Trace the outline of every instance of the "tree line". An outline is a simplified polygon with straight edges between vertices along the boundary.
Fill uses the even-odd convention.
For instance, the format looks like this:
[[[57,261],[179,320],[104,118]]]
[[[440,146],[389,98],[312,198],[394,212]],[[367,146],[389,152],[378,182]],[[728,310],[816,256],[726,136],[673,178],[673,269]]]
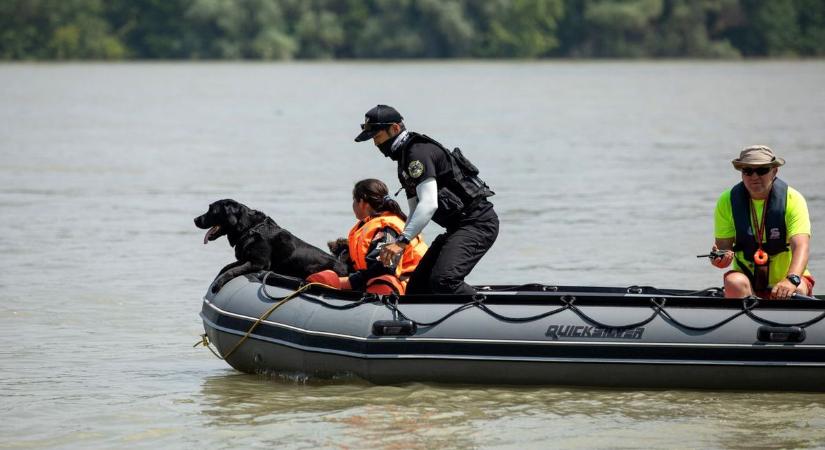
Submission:
[[[236,59],[275,60],[305,59],[416,58],[666,58],[813,57],[825,55],[825,1],[819,0],[0,0],[0,60]]]

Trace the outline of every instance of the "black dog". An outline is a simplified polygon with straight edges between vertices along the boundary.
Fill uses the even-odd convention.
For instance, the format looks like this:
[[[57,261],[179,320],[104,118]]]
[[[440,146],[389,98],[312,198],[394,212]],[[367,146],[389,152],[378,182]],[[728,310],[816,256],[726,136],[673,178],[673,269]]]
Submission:
[[[265,270],[270,270],[280,274],[302,278],[316,272],[329,269],[342,276],[346,276],[346,265],[334,257],[292,235],[290,232],[280,227],[270,218],[262,213],[230,199],[224,199],[211,204],[206,213],[194,219],[195,225],[202,229],[209,229],[204,238],[204,244],[226,235],[231,246],[235,248],[236,262],[230,264],[221,269],[212,286],[212,292],[216,292],[231,279],[244,274]]]

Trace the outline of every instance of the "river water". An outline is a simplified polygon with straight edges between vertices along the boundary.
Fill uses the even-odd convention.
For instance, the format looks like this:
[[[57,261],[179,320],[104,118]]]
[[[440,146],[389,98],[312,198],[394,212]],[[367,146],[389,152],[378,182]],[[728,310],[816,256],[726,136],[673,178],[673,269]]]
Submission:
[[[365,111],[379,102],[397,106],[410,127],[465,150],[497,193],[493,199],[501,219],[501,237],[468,280],[477,283],[544,283],[696,289],[720,285],[721,271],[694,257],[711,247],[714,200],[739,178],[729,163],[746,144],[766,143],[788,162],[779,175],[806,196],[815,231],[825,222],[825,62],[782,62],[370,63],[232,64],[0,64],[0,448],[453,448],[825,447],[825,394],[631,390],[431,385],[375,386],[351,380],[328,381],[241,375],[202,348],[192,348],[203,328],[198,315],[202,295],[218,269],[234,258],[224,239],[206,245],[191,220],[216,199],[233,198],[272,216],[279,224],[317,246],[346,233],[353,222],[349,193],[355,180],[377,176],[396,188],[394,166],[369,143],[353,143]],[[825,248],[814,231],[810,268],[815,275],[825,274]],[[424,233],[431,240],[439,231],[432,225]]]

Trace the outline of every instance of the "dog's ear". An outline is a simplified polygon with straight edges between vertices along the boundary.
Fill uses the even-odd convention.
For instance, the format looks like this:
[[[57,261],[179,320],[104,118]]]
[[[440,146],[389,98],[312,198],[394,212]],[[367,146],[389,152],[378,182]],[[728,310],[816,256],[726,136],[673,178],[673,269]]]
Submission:
[[[346,238],[339,238],[335,240],[327,242],[327,245],[331,253],[335,256],[339,256],[348,250],[348,242]]]
[[[333,255],[335,255],[339,248],[337,240],[335,241],[329,241],[328,240],[327,245],[330,251]]]
[[[238,204],[236,214],[237,224],[241,229],[245,229],[251,227],[255,223],[262,221],[267,217],[264,214],[250,208],[242,204]]]
[[[230,226],[236,226],[238,222],[237,213],[239,212],[239,208],[237,202],[231,201],[224,204],[224,213],[227,221]]]

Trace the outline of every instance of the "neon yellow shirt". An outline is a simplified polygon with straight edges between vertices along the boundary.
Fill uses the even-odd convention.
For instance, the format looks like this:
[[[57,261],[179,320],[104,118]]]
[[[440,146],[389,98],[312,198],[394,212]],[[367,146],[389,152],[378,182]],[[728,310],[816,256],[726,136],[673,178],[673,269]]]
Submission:
[[[802,234],[811,235],[811,227],[807,204],[803,196],[789,185],[787,195],[785,217],[787,231],[786,235],[789,243],[791,236]],[[729,189],[722,194],[718,199],[715,211],[715,237],[719,239],[728,239],[735,238],[736,231],[730,198],[731,190]],[[770,256],[769,283],[772,286],[786,277],[792,258],[792,254],[789,250],[782,253]],[[733,270],[742,271],[737,260],[741,261],[746,265],[747,269],[753,273],[754,267],[753,263],[745,259],[741,251],[738,251],[733,264]],[[764,200],[757,200],[751,199],[757,216],[757,220],[761,220],[764,210]],[[803,275],[811,275],[806,266]],[[764,232],[761,241],[765,242]]]

